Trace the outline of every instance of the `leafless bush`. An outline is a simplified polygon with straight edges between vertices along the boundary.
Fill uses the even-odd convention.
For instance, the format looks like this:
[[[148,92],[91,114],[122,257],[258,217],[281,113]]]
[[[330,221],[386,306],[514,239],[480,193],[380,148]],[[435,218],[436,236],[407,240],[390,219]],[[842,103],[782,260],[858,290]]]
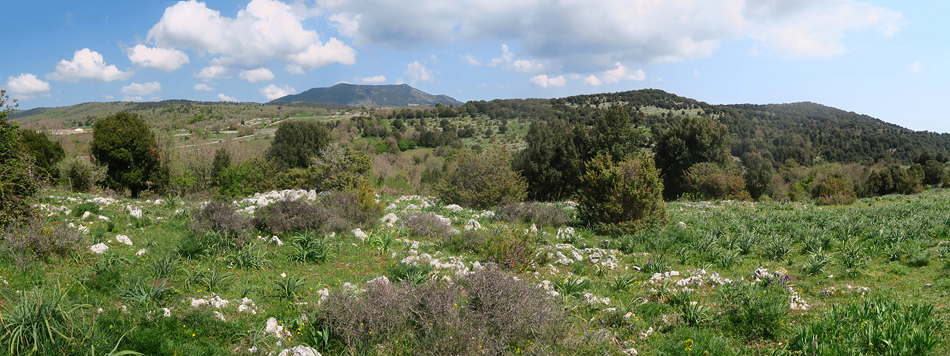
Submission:
[[[365,293],[359,294],[345,291],[331,295],[318,309],[317,322],[312,327],[317,329],[328,328],[338,343],[330,348],[368,351],[391,348],[403,341],[401,347],[406,347],[409,340],[413,345],[404,353],[435,355],[460,354],[468,355],[475,354],[497,355],[513,348],[520,348],[538,354],[549,353],[566,332],[563,311],[542,291],[514,278],[495,268],[490,267],[469,275],[457,282],[440,281],[421,286],[406,284],[395,285],[379,283],[367,285]]]
[[[82,237],[78,231],[61,225],[57,226],[47,225],[37,220],[32,220],[17,226],[11,225],[2,233],[2,249],[12,256],[20,269],[26,269],[36,262],[45,260],[54,255],[67,256],[81,249]]]
[[[361,207],[355,192],[334,192],[312,203],[302,200],[283,200],[269,205],[259,210],[252,221],[254,226],[260,230],[275,234],[279,234],[289,231],[299,231],[320,230],[324,232],[335,231],[347,231],[357,227],[370,227],[376,222],[378,213],[374,211],[365,211]]]
[[[191,230],[196,235],[201,235],[211,232],[219,233],[233,238],[243,236],[250,225],[248,219],[237,212],[230,204],[216,201],[211,201],[200,208],[193,211],[192,216]]]
[[[446,219],[430,213],[428,214],[419,214],[408,216],[401,221],[400,225],[409,229],[414,236],[437,240],[448,238],[452,235],[451,223]]]
[[[516,222],[533,223],[542,226],[563,226],[568,220],[568,214],[561,208],[555,205],[536,203],[512,203],[495,208],[495,219],[511,223]]]

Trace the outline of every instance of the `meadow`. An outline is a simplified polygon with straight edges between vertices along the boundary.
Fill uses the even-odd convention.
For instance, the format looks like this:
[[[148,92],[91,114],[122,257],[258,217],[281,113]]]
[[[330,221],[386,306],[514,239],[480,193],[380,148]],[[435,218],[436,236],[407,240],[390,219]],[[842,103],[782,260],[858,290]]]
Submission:
[[[945,313],[950,287],[950,191],[934,188],[917,195],[887,195],[838,206],[818,206],[810,202],[679,201],[666,203],[670,224],[617,237],[601,236],[576,220],[576,203],[519,203],[474,211],[430,197],[379,195],[380,214],[361,214],[354,199],[341,193],[321,194],[311,191],[274,191],[221,203],[182,198],[134,199],[71,193],[47,187],[38,194],[40,223],[3,232],[0,271],[4,329],[0,342],[5,352],[47,354],[145,354],[170,355],[289,354],[306,349],[328,355],[504,354],[558,355],[938,355],[950,353]]]

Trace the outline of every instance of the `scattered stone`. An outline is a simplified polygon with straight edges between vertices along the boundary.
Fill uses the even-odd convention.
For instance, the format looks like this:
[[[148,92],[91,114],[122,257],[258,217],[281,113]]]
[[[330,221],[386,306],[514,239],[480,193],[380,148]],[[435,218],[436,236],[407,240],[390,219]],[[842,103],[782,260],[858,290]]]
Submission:
[[[474,231],[481,230],[482,228],[481,224],[476,220],[472,219],[470,219],[466,224],[464,228],[465,230],[470,231],[468,230]]]
[[[90,247],[91,251],[97,254],[102,254],[109,249],[109,247],[103,243],[99,243]]]
[[[310,347],[302,345],[299,345],[294,347],[287,349],[282,350],[277,356],[322,356],[318,351]]]
[[[364,240],[369,237],[368,236],[368,235],[359,228],[355,228],[357,229],[352,230],[352,234],[353,233],[355,237],[359,238],[360,240]]]
[[[132,246],[133,244],[129,237],[125,235],[118,235],[117,234],[116,239],[118,242],[123,243],[129,246]]]

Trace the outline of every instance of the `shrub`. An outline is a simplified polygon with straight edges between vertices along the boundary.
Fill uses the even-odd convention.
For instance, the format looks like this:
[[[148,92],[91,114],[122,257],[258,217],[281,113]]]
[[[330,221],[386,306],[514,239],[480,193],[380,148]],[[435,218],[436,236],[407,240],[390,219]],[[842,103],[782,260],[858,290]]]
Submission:
[[[58,177],[58,170],[55,168],[57,163],[63,159],[65,155],[62,145],[58,142],[49,140],[46,134],[41,133],[31,130],[24,129],[20,131],[19,140],[26,152],[32,157],[38,172],[44,176],[54,178]]]
[[[698,194],[707,199],[732,199],[749,200],[744,198],[750,194],[745,191],[745,183],[742,178],[738,174],[711,162],[703,162],[692,166],[687,171],[685,175],[685,188],[688,193]]]
[[[457,170],[442,184],[437,187],[437,195],[442,201],[480,209],[496,205],[522,201],[526,196],[527,183],[520,175],[511,168],[511,157],[508,151],[501,149],[493,149],[480,154],[470,151],[466,151],[456,156]]]
[[[587,172],[581,179],[579,218],[584,222],[608,227],[612,225],[622,230],[626,230],[666,222],[666,210],[662,198],[663,184],[659,178],[659,173],[651,158],[628,159],[617,164],[607,155],[599,155],[587,163]]]
[[[453,234],[453,230],[451,226],[451,220],[431,213],[426,214],[416,214],[403,218],[399,225],[409,230],[412,235],[425,238],[432,240],[442,240],[448,238]]]
[[[95,214],[100,214],[100,206],[96,202],[88,201],[76,205],[71,211],[71,215],[78,218],[83,216],[85,212],[89,212]]]
[[[850,181],[840,175],[832,175],[818,179],[812,186],[812,196],[820,205],[828,205],[851,204],[856,200],[856,194]]]
[[[71,156],[60,161],[56,166],[60,179],[69,186],[72,191],[77,192],[88,192],[92,190],[96,184],[105,180],[108,168],[104,166],[97,166],[93,164],[86,159],[74,156]]]
[[[99,164],[107,167],[107,184],[114,189],[128,189],[133,197],[137,197],[141,191],[153,188],[161,188],[168,181],[168,168],[162,165],[163,159],[159,152],[155,137],[146,123],[138,115],[125,112],[120,112],[96,121],[94,128],[93,139],[90,145],[90,152]]]
[[[270,234],[280,234],[291,231],[303,231],[319,229],[329,220],[332,213],[319,205],[311,204],[303,200],[282,200],[260,208],[255,212],[255,216],[252,220],[254,226],[263,233]]]
[[[28,218],[34,214],[30,204],[34,195],[38,191],[39,185],[32,159],[22,152],[18,140],[19,133],[16,124],[8,121],[7,117],[11,108],[7,103],[7,98],[5,90],[0,90],[0,228],[10,223]]]
[[[11,224],[2,234],[2,247],[4,251],[14,258],[19,269],[26,269],[36,262],[44,261],[53,256],[68,256],[80,250],[83,238],[77,230],[68,228],[62,225],[56,226],[49,226],[37,220],[32,220],[16,226]]]
[[[494,219],[511,223],[518,222],[533,223],[539,226],[549,226],[553,227],[562,226],[567,223],[569,216],[561,207],[552,204],[532,203],[512,203],[495,208]]]
[[[307,168],[311,163],[311,159],[317,155],[319,151],[330,143],[330,130],[324,125],[314,121],[289,120],[280,123],[275,133],[274,140],[266,153],[266,157],[273,160],[280,169],[299,168]]]
[[[276,166],[273,162],[258,158],[248,160],[234,164],[222,170],[218,176],[219,194],[228,197],[248,195],[258,192],[263,192],[271,190],[275,186]]]
[[[698,163],[709,162],[719,165],[726,165],[730,159],[730,138],[727,126],[714,119],[702,117],[690,117],[685,119],[679,124],[658,135],[654,149],[656,164],[662,171],[665,190],[662,195],[671,200],[676,199],[685,192],[684,177],[688,168]]]
[[[215,232],[233,238],[241,237],[246,235],[246,231],[250,226],[248,219],[236,211],[230,204],[217,201],[212,201],[197,209],[192,212],[192,218],[191,229],[194,234],[205,234],[209,232]]]
[[[720,335],[717,331],[703,328],[676,328],[659,346],[660,355],[711,355],[732,355],[738,354],[727,338]]]
[[[337,232],[348,231],[357,227],[372,227],[381,216],[382,208],[381,204],[376,202],[371,190],[366,186],[359,191],[332,192],[311,203],[301,200],[284,200],[269,205],[258,210],[252,222],[255,227],[268,233],[279,234],[290,231],[297,231],[320,230],[324,232],[337,231]],[[367,203],[366,199],[372,199],[372,203]],[[369,189],[369,194],[364,190]]]
[[[763,281],[756,284],[749,284],[741,282],[721,287],[718,291],[722,301],[723,316],[730,324],[732,329],[740,335],[750,339],[762,338],[773,339],[777,337],[782,330],[790,307],[788,294],[785,290],[785,283]]]

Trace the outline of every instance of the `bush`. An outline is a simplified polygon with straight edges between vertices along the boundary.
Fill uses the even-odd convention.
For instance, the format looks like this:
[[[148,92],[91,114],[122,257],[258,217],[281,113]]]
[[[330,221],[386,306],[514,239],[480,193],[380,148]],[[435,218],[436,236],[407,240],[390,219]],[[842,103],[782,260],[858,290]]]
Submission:
[[[494,219],[511,223],[518,222],[533,223],[539,226],[549,226],[554,227],[563,226],[569,220],[569,216],[561,207],[552,204],[532,203],[514,203],[496,207]]]
[[[528,354],[552,354],[560,338],[565,337],[564,313],[544,292],[491,267],[465,276],[458,282],[436,282],[426,285],[376,283],[368,284],[363,294],[343,292],[331,294],[321,305],[313,323],[306,326],[305,334],[314,335],[327,332],[333,336],[322,351],[329,354],[350,350],[360,354],[428,354],[439,355],[504,354],[511,349],[519,349]]]
[[[246,236],[246,231],[250,226],[248,219],[236,211],[230,204],[217,201],[210,201],[202,207],[193,211],[192,216],[192,222],[190,226],[193,233],[197,235],[202,235],[211,232],[219,233],[228,237],[234,238]]]
[[[64,150],[61,143],[49,140],[46,134],[41,133],[31,130],[24,129],[20,131],[19,140],[28,155],[32,156],[38,172],[42,175],[47,177],[54,178],[58,177],[58,170],[55,168],[57,163],[63,159],[65,155]]]
[[[731,285],[721,287],[718,291],[722,300],[723,315],[737,334],[750,339],[762,338],[769,339],[775,339],[781,332],[784,326],[784,322],[790,309],[789,298],[784,282],[763,281],[756,284],[748,284],[744,282],[737,282]]]
[[[310,166],[312,158],[317,156],[319,151],[330,143],[330,129],[324,125],[314,121],[290,120],[280,123],[275,133],[274,140],[265,155],[269,159],[273,160],[280,169],[303,168]]]
[[[856,194],[850,181],[839,175],[833,175],[818,179],[812,186],[812,197],[816,200],[818,204],[825,205],[831,205],[852,204],[856,199]]]
[[[72,156],[62,160],[56,165],[56,169],[59,173],[60,179],[69,186],[73,192],[88,192],[92,190],[96,184],[105,180],[108,168],[104,166],[97,166],[93,164],[86,159],[74,156]]]
[[[17,125],[7,120],[10,108],[7,104],[7,98],[5,90],[0,90],[0,228],[10,223],[28,218],[34,214],[30,204],[34,195],[38,191],[39,185],[32,160],[22,152],[18,139],[19,133],[17,129]]]
[[[381,216],[382,206],[376,203],[373,197],[373,203],[361,203],[361,195],[357,192],[333,192],[311,203],[303,200],[285,200],[273,203],[258,210],[252,220],[254,226],[262,232],[270,234],[279,234],[292,231],[299,232],[313,230],[342,232],[351,230],[357,227],[372,227]]]
[[[535,236],[518,231],[505,228],[500,228],[493,230],[467,231],[453,235],[448,240],[449,248],[456,252],[466,252],[475,254],[505,268],[515,270],[523,270],[533,265],[535,261],[534,255]]]
[[[722,166],[728,164],[730,160],[730,137],[727,127],[719,121],[710,118],[700,117],[685,118],[679,125],[674,126],[667,131],[659,134],[654,148],[656,164],[662,171],[665,190],[662,195],[671,200],[676,199],[685,192],[684,179],[687,169],[698,163],[709,162]]]
[[[154,135],[147,124],[138,115],[125,112],[120,112],[96,121],[94,128],[93,139],[90,145],[90,152],[99,164],[107,167],[107,184],[114,189],[128,189],[133,197],[137,197],[141,191],[154,188],[162,188],[168,181],[168,168],[162,165],[163,159],[159,152]]]
[[[61,225],[57,226],[50,226],[36,220],[32,220],[17,226],[10,226],[2,234],[2,249],[16,260],[18,268],[25,269],[31,266],[36,262],[45,261],[54,255],[64,257],[68,256],[80,250],[83,238],[78,231]]]
[[[705,199],[720,200],[725,199],[748,200],[749,193],[745,191],[745,183],[740,175],[731,171],[716,164],[708,162],[703,162],[692,166],[687,171],[685,175],[685,188],[688,193],[693,193],[701,196]]]
[[[228,197],[243,196],[252,194],[258,192],[265,192],[271,190],[275,187],[276,167],[274,163],[258,158],[254,158],[230,166],[222,170],[218,177],[218,182],[219,186],[218,191],[220,195]]]
[[[411,235],[432,240],[445,240],[453,234],[453,230],[451,226],[451,220],[431,213],[427,214],[415,214],[404,218],[400,221],[400,225],[410,231]]]
[[[444,202],[457,204],[468,207],[481,209],[496,205],[522,201],[526,197],[527,182],[517,173],[511,169],[511,155],[505,149],[493,149],[480,154],[470,151],[466,151],[456,156],[457,171],[450,176],[445,183],[437,186],[437,195]]]
[[[642,226],[661,223],[667,220],[665,205],[662,198],[663,184],[659,177],[659,172],[650,158],[638,158],[626,160],[617,164],[607,155],[599,155],[587,163],[587,172],[581,179],[579,219],[589,224],[598,224],[603,228],[612,226],[621,230],[635,229]]]

